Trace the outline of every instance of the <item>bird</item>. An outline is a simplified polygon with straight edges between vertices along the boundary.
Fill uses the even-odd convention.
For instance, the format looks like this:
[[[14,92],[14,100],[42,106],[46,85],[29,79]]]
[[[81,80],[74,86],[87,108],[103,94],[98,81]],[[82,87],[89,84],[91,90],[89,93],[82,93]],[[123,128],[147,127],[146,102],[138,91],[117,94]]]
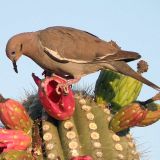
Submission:
[[[86,31],[81,30],[70,27],[60,26],[53,26],[55,27],[50,27],[33,32],[28,32],[20,33],[15,35],[9,39],[6,45],[6,54],[8,58],[12,61],[15,72],[19,73],[18,72],[17,65],[16,63],[22,55],[27,56],[40,66],[45,72],[51,75],[55,74],[56,75],[68,79],[68,85],[75,83],[82,77],[91,73],[96,72],[100,70],[111,70],[131,77],[159,91],[160,91],[160,87],[150,81],[142,76],[131,68],[128,64],[128,62],[136,60],[142,57],[140,54],[136,52],[123,50],[113,41],[106,41],[101,39],[95,35]]]

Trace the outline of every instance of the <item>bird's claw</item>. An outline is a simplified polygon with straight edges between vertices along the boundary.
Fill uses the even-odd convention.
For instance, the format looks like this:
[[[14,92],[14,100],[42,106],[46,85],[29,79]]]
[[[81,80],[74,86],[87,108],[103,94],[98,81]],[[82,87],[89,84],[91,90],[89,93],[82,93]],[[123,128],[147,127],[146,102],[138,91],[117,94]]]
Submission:
[[[64,95],[68,95],[69,92],[68,85],[66,84],[59,83],[56,88],[56,93],[60,95],[62,92]]]

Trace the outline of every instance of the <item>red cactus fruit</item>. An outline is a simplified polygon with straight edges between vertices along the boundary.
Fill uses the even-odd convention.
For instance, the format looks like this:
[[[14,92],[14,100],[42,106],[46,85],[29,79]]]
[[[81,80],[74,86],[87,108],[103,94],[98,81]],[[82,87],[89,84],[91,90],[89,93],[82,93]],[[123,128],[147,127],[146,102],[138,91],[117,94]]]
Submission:
[[[18,130],[14,130],[0,129],[0,147],[1,151],[6,152],[12,150],[25,150],[30,146],[32,141],[31,137],[27,135],[24,131]]]
[[[54,118],[58,120],[65,120],[70,118],[73,114],[75,109],[75,105],[74,96],[70,86],[68,86],[68,95],[64,94],[62,90],[61,91],[60,93],[57,93],[57,85],[60,84],[66,84],[67,81],[66,80],[62,78],[57,76],[51,77],[47,77],[43,80],[39,79],[38,77],[33,74],[32,75],[32,76],[36,84],[38,85],[39,89],[38,94],[39,92],[39,98],[43,106],[48,114]]]
[[[159,105],[155,103],[152,102],[159,100],[160,100],[160,93],[157,94],[153,97],[142,103],[145,105],[147,109],[147,113],[143,120],[137,125],[141,127],[150,125],[154,123],[160,119],[160,105]]]
[[[146,116],[144,118],[137,126],[140,126],[141,127],[150,125],[154,123],[160,119],[160,108],[157,108],[157,110],[153,110],[153,111],[148,109],[147,112]]]
[[[138,125],[145,117],[147,113],[147,109],[145,109],[142,105],[141,107],[140,103],[133,103],[129,105],[125,107],[124,107],[114,115],[110,122],[109,127],[109,128],[115,132],[119,132],[125,129],[128,129],[129,127],[133,127]]]
[[[71,158],[71,160],[93,160],[92,157],[88,156],[79,156]]]
[[[25,131],[26,133],[30,131],[32,126],[32,124],[31,120],[24,107],[19,102],[12,99],[5,99],[1,94],[0,97],[0,119],[6,127],[10,128],[11,129],[16,129]]]

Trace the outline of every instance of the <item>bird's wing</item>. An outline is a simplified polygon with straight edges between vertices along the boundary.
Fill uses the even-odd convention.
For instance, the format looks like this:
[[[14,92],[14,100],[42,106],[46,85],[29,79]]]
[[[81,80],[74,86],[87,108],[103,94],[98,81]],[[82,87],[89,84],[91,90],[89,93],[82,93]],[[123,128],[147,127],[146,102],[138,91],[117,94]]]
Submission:
[[[98,63],[105,62],[109,60],[122,60],[127,61],[134,60],[138,58],[139,58],[137,53],[132,52],[122,51],[118,45],[114,42],[113,41],[107,42],[104,41],[100,39],[96,36],[90,33],[76,29],[71,28],[67,27],[51,27],[44,30],[39,31],[39,37],[40,43],[45,53],[49,56],[54,60],[63,63],[73,62],[76,63]]]
[[[56,51],[54,51],[46,47],[44,47],[44,52],[50,57],[54,60],[61,63],[66,63],[70,62],[82,64],[91,63],[103,63],[107,61],[113,61],[111,60],[118,61],[123,61],[127,62],[140,58],[141,56],[135,52],[126,51],[122,51],[122,50],[118,52],[113,55],[104,56],[98,57],[96,57],[96,59],[90,61],[77,59],[72,59],[63,57]]]
[[[63,57],[56,51],[50,49],[46,47],[44,47],[44,52],[50,57],[54,60],[61,63],[66,63],[70,62],[83,64],[87,63],[91,63],[93,61],[80,60],[76,59],[72,59]]]

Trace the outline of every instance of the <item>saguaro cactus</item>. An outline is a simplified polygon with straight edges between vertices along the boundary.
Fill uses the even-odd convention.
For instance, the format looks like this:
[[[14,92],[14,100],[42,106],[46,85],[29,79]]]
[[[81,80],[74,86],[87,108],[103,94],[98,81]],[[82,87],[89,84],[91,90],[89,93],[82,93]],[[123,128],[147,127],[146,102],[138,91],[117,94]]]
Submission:
[[[25,159],[32,160],[140,160],[140,155],[136,149],[136,145],[129,131],[129,127],[140,126],[147,126],[157,121],[160,117],[160,109],[159,105],[154,103],[150,100],[146,101],[148,103],[135,102],[143,84],[132,78],[117,73],[108,71],[106,72],[101,72],[96,84],[95,95],[84,94],[76,91],[74,95],[69,87],[68,95],[56,92],[56,86],[62,80],[58,80],[53,77],[47,77],[42,82],[38,77],[34,76],[33,77],[39,88],[39,94],[31,95],[23,104],[27,109],[29,115],[25,116],[31,118],[33,122],[32,128],[29,128],[32,138],[32,144],[25,146],[24,151],[19,151],[18,148],[5,152],[4,146],[2,144],[2,153],[0,156],[0,160],[27,160]],[[23,128],[17,128],[17,133],[22,132]],[[8,125],[9,121],[14,127],[15,125],[9,118]],[[159,99],[159,96],[155,96],[154,100]],[[71,108],[67,105],[71,104]],[[21,113],[20,116],[25,117]],[[62,116],[58,115],[60,112]],[[13,114],[17,116],[17,113]]]
[[[110,110],[104,106],[100,106],[95,103],[93,99],[89,97],[85,97],[79,93],[75,94],[76,108],[73,116],[69,119],[62,121],[55,120],[43,111],[42,116],[42,121],[40,125],[42,129],[40,134],[44,145],[43,151],[44,151],[43,155],[43,159],[54,160],[58,159],[63,160],[92,160],[90,159],[97,160],[126,160],[139,159],[139,154],[136,150],[136,147],[133,140],[132,136],[128,133],[124,133],[123,136],[116,135],[113,131],[109,129],[109,123],[112,117]],[[34,108],[38,108],[41,106],[40,101],[36,101],[37,103],[33,100],[34,104]],[[31,106],[33,107],[33,103]],[[34,98],[37,99],[37,97]]]

